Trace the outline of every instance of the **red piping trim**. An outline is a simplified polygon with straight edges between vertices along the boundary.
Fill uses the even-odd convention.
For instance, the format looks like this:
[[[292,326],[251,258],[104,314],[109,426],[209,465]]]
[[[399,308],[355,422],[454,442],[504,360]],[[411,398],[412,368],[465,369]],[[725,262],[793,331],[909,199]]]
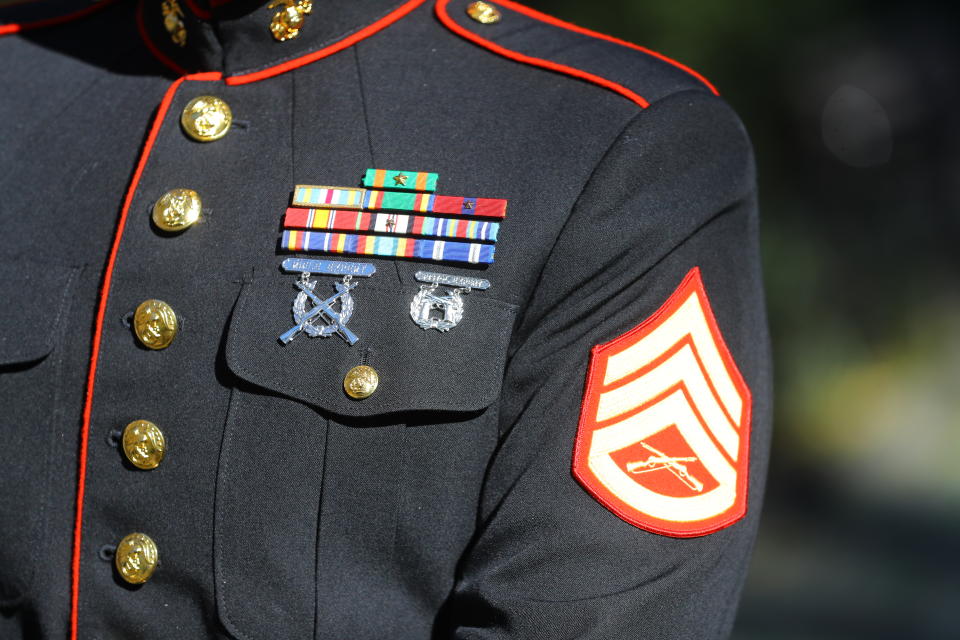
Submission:
[[[138,3],[136,14],[136,20],[138,32],[146,47],[155,58],[165,66],[181,76],[186,76],[189,72],[179,65],[164,53],[151,39],[145,25],[143,13],[144,5],[143,0]]]
[[[272,77],[311,63],[343,50],[378,32],[402,18],[423,4],[427,0],[410,0],[373,23],[326,47],[287,61],[258,71],[227,77],[224,82],[229,85],[242,85]],[[150,38],[144,24],[142,14],[143,4],[141,0],[137,12],[138,30],[148,49],[161,63],[180,75],[186,74],[187,70],[180,66],[164,53]]]
[[[57,25],[81,18],[103,9],[117,1],[118,0],[101,0],[100,2],[71,13],[26,23],[13,23],[0,25],[0,36],[9,35],[25,31]]]
[[[387,14],[375,22],[343,39],[324,48],[274,66],[258,71],[226,78],[225,82],[229,85],[241,85],[275,76],[326,57],[345,49],[370,36],[399,20],[424,3],[427,0],[410,0],[393,11]]]
[[[495,0],[498,4],[533,18],[564,29],[611,42],[648,54],[682,70],[702,82],[710,91],[719,96],[718,90],[708,79],[693,69],[662,54],[636,44],[608,35],[601,33],[570,23],[540,12],[511,0]]]
[[[584,80],[618,93],[643,108],[649,107],[649,102],[638,94],[622,85],[597,75],[576,68],[551,61],[526,55],[503,47],[476,34],[461,26],[450,17],[446,10],[450,0],[438,0],[435,9],[438,19],[449,29],[462,37],[506,58],[525,64],[542,68]]]
[[[113,270],[129,210],[140,179],[167,112],[177,90],[184,81],[217,81],[223,76],[219,71],[184,76],[173,82],[163,96],[142,151],[134,174],[128,188],[118,220],[101,287],[87,379],[80,442],[76,505],[71,573],[70,640],[77,640],[81,546],[86,473],[86,465],[94,388],[106,308],[112,280]]]

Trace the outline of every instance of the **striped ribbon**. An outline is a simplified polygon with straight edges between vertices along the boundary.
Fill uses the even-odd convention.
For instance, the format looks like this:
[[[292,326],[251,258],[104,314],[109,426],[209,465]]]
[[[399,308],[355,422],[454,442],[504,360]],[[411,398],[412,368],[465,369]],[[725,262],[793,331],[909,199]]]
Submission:
[[[296,207],[319,208],[332,208],[358,210],[385,210],[501,218],[505,217],[507,201],[502,199],[444,196],[427,193],[414,193],[383,191],[371,189],[296,185],[292,203]]]
[[[283,232],[280,244],[282,250],[304,252],[319,252],[390,257],[417,258],[439,261],[464,262],[475,264],[492,264],[494,259],[495,245],[388,236],[360,235],[340,233],[287,230]]]
[[[439,174],[426,172],[415,172],[375,169],[367,169],[363,181],[363,185],[370,188],[409,191],[424,191],[431,192],[435,191]]]
[[[460,218],[441,218],[404,214],[378,213],[344,210],[288,208],[284,217],[283,226],[287,228],[300,229],[317,229],[343,231],[352,231],[450,238],[496,242],[500,224],[492,221]]]

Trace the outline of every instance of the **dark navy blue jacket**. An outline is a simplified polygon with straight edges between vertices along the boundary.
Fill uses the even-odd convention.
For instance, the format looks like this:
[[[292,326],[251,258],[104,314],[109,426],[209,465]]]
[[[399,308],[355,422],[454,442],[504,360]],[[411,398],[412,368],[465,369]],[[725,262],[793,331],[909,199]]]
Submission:
[[[701,76],[653,53],[573,28],[504,1],[500,22],[482,25],[466,15],[468,0],[315,0],[298,38],[276,42],[265,2],[180,0],[187,43],[177,46],[164,26],[160,0],[96,4],[59,22],[54,1],[13,4],[0,13],[0,154],[0,638],[160,639],[723,638],[731,627],[758,521],[770,430],[770,365],[757,242],[755,178],[750,144],[739,119]],[[290,325],[295,276],[280,271],[279,225],[296,184],[355,186],[368,167],[437,172],[440,192],[510,200],[489,267],[380,257],[318,256],[373,263],[378,273],[358,284],[350,327],[361,340],[276,340]],[[628,381],[661,372],[680,348],[698,363],[662,389],[679,403],[664,418],[690,448],[628,459],[597,449],[616,365]],[[466,295],[463,321],[449,332],[422,330],[408,316],[420,269],[487,278],[492,287]],[[204,144],[186,137],[179,121],[184,104],[198,95],[216,95],[230,104],[235,122],[224,138]],[[138,471],[118,451],[117,431],[140,417],[161,426],[170,448],[159,469]],[[161,562],[150,582],[135,588],[119,579],[111,559],[118,541],[135,530],[157,542]],[[132,335],[129,316],[148,297],[173,306],[182,327],[170,348],[145,350]],[[202,220],[180,235],[161,234],[150,222],[153,203],[174,187],[194,189],[203,197]],[[363,362],[379,371],[380,387],[370,398],[355,401],[343,392],[344,372]],[[629,436],[660,407],[632,387],[618,396],[635,421],[621,423]],[[719,496],[724,486],[730,503],[670,516],[677,500]],[[657,487],[681,480],[680,459],[688,477],[658,507]],[[719,397],[730,423],[715,433],[710,414]],[[709,448],[732,474],[704,473]],[[699,299],[701,315],[680,317],[679,302]],[[687,336],[662,344],[663,326]]]

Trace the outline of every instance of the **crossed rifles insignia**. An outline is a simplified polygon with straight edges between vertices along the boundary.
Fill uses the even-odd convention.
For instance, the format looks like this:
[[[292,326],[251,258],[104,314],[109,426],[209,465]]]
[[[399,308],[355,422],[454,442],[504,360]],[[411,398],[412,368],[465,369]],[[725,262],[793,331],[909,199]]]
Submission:
[[[295,325],[278,337],[281,344],[288,344],[302,332],[312,338],[339,335],[351,346],[360,338],[346,326],[353,314],[355,305],[351,292],[357,286],[354,277],[369,277],[377,271],[373,264],[366,263],[294,258],[288,258],[282,262],[283,271],[301,274],[295,286],[299,291],[293,302],[292,311]],[[410,314],[415,323],[423,329],[436,329],[444,332],[458,325],[463,316],[463,295],[474,289],[484,290],[490,287],[490,282],[482,278],[418,271],[414,277],[423,284],[410,305]],[[342,275],[342,281],[333,283],[336,292],[325,299],[317,291],[318,281],[310,279],[313,274]],[[455,287],[452,292],[437,296],[436,289],[442,285]]]
[[[693,456],[685,457],[671,457],[641,440],[640,445],[652,454],[645,460],[627,463],[626,468],[630,474],[639,474],[662,470],[666,470],[670,472],[685,485],[690,489],[696,492],[702,492],[704,486],[702,482],[690,473],[684,462],[695,462],[699,459]]]
[[[375,267],[368,263],[358,263],[327,260],[314,260],[290,258],[283,262],[283,269],[289,272],[300,272],[300,277],[295,286],[300,290],[294,300],[292,309],[295,325],[279,337],[281,343],[288,344],[302,331],[310,337],[326,338],[336,334],[341,336],[348,344],[353,345],[359,340],[358,336],[346,326],[354,311],[354,302],[350,292],[358,285],[352,281],[355,276],[367,277],[375,273]],[[323,298],[316,293],[317,281],[309,279],[313,273],[329,275],[343,275],[343,281],[334,283],[336,291],[333,295]],[[339,305],[339,310],[335,309],[335,305]]]

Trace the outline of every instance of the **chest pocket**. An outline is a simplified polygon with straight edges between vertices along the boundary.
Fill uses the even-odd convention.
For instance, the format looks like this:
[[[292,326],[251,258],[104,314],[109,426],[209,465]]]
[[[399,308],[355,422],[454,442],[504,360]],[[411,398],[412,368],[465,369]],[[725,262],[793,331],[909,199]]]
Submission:
[[[243,286],[231,319],[223,352],[235,385],[222,445],[217,487],[215,559],[218,607],[223,624],[237,638],[271,637],[281,628],[288,637],[364,637],[362,629],[377,629],[376,617],[399,619],[383,598],[352,626],[351,611],[361,616],[363,606],[336,607],[334,601],[360,598],[356,591],[401,593],[389,570],[395,532],[398,494],[409,458],[402,453],[407,425],[444,423],[452,428],[475,429],[496,419],[488,408],[500,395],[508,343],[513,329],[516,307],[477,291],[465,296],[463,320],[448,332],[421,329],[410,317],[410,307],[419,285],[383,284],[387,277],[354,280],[352,317],[346,325],[359,339],[352,347],[339,335],[311,338],[302,331],[287,345],[277,339],[295,325],[290,305],[297,294],[296,276],[258,276]],[[378,386],[371,396],[358,400],[344,392],[345,375],[358,364],[374,368],[379,376]],[[336,277],[318,277],[315,292],[321,299],[335,295]]]
[[[53,465],[58,419],[62,351],[61,344],[68,317],[69,306],[77,275],[77,269],[47,265],[0,262],[0,397],[3,409],[0,413],[0,558],[0,605],[11,605],[29,590],[37,559],[44,556],[45,535],[44,510],[51,481],[50,474]]]

